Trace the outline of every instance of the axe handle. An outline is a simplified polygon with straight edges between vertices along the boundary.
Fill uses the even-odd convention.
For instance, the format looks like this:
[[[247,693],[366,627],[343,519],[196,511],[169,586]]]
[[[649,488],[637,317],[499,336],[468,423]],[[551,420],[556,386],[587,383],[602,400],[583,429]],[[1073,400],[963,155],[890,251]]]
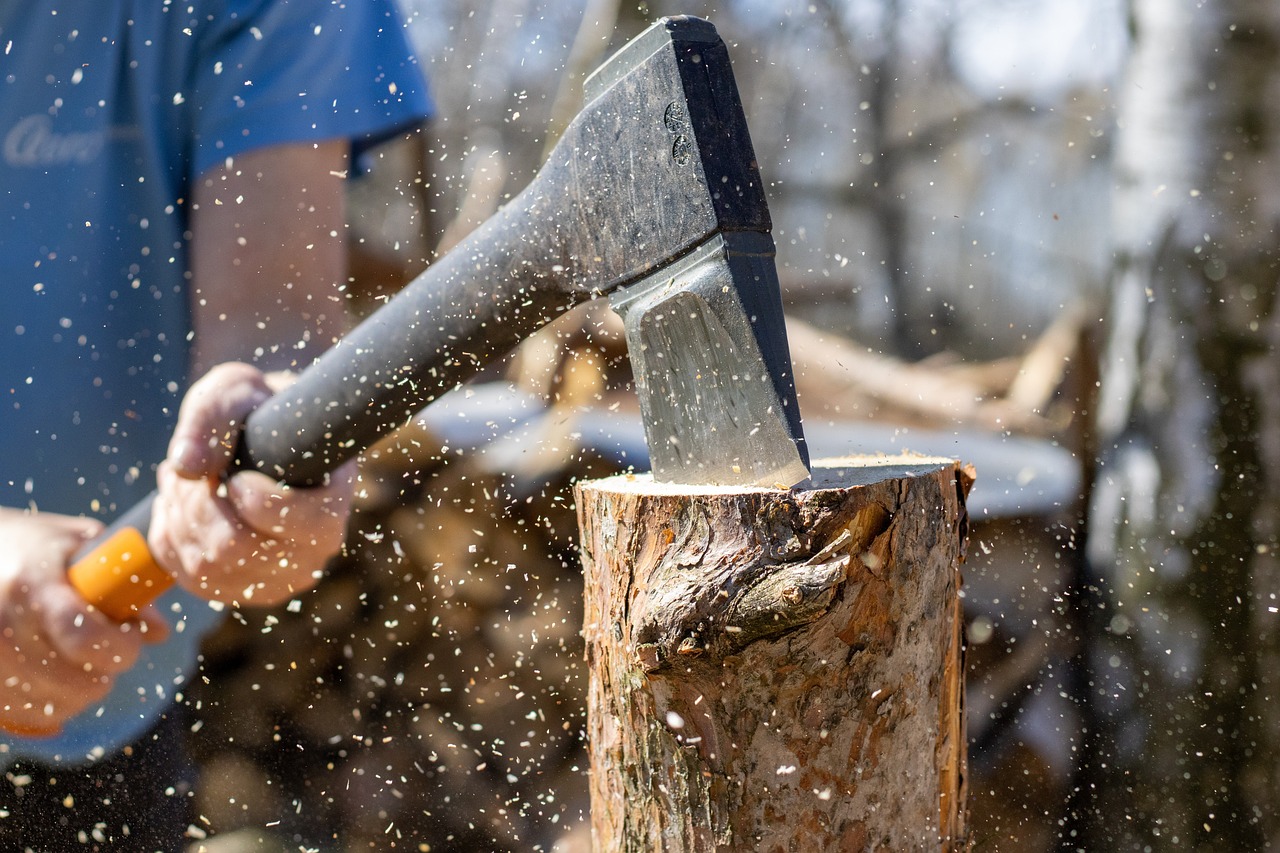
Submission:
[[[135,617],[140,610],[173,585],[173,579],[152,557],[146,538],[155,492],[129,510],[80,552],[68,572],[68,580],[88,602],[114,620],[122,622]]]
[[[259,406],[248,416],[231,470],[258,469],[294,486],[318,485],[333,470],[406,422],[425,405],[468,379],[493,360],[511,351],[521,340],[589,294],[571,286],[567,266],[548,261],[545,246],[556,241],[554,218],[542,226],[526,199],[542,197],[535,183],[304,370],[293,384]],[[129,620],[172,585],[174,579],[155,562],[146,545],[153,492],[80,552],[69,571],[69,581],[90,603],[117,621]]]

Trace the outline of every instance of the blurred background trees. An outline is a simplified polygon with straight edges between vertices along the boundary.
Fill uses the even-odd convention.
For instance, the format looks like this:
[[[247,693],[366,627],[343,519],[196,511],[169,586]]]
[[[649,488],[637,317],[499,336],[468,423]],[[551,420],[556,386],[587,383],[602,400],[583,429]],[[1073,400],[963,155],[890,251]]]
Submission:
[[[440,109],[422,137],[379,150],[369,178],[354,188],[352,297],[363,309],[392,292],[524,186],[579,104],[583,76],[660,14],[708,16],[729,45],[770,201],[806,430],[819,453],[913,449],[977,463],[967,574],[972,832],[980,850],[1259,849],[1277,837],[1277,668],[1280,424],[1275,232],[1280,205],[1274,107],[1280,94],[1280,8],[1254,0],[1167,3],[1162,0],[652,0],[402,0]],[[568,483],[638,461],[625,360],[607,311],[595,306],[558,322],[476,391],[399,434],[375,455],[349,553],[316,592],[274,613],[245,613],[210,644],[193,746],[216,777],[237,780],[200,793],[210,839],[322,849],[582,850],[585,800],[579,586]]]
[[[1274,808],[1280,753],[1277,738],[1277,539],[1280,415],[1276,400],[1280,322],[1276,301],[1277,170],[1280,158],[1272,100],[1280,85],[1280,11],[1272,4],[1219,2],[1183,6],[1142,0],[1133,7],[1134,46],[1118,112],[1121,122],[1114,159],[1113,263],[1097,427],[1088,555],[1097,602],[1088,626],[1097,640],[1087,690],[1080,693],[1095,724],[1086,741],[1088,793],[1082,836],[1128,847],[1255,850],[1273,845],[1280,829]]]

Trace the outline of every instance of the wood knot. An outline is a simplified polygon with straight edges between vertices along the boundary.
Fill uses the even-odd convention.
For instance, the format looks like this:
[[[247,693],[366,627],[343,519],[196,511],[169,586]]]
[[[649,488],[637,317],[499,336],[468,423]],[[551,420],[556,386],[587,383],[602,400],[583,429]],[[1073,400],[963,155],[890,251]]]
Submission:
[[[733,603],[726,621],[725,632],[731,646],[739,648],[757,640],[774,637],[792,629],[814,622],[826,612],[844,581],[850,555],[842,551],[849,541],[848,533],[843,534],[810,561],[780,566],[754,581]]]
[[[698,640],[696,636],[688,636],[683,639],[676,650],[678,654],[690,657],[697,657],[702,655],[705,650]]]

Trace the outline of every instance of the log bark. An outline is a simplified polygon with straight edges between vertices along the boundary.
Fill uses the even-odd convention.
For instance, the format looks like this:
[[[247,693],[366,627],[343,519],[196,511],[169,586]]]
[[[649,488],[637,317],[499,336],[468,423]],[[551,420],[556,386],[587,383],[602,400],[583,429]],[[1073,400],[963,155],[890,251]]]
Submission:
[[[793,490],[725,488],[664,484],[633,474],[578,484],[576,491],[586,594],[584,631],[590,675],[588,723],[594,846],[599,851],[964,850],[966,757],[960,570],[967,530],[965,501],[973,472],[951,460],[907,455],[842,459],[816,465],[813,480]]]

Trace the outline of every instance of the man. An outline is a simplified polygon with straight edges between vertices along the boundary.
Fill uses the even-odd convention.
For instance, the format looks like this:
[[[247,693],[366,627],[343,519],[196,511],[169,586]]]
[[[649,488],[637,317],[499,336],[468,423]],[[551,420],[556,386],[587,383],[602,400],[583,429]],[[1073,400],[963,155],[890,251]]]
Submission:
[[[62,851],[72,842],[109,850],[180,849],[182,774],[165,721],[194,660],[200,635],[218,619],[204,599],[239,604],[274,603],[307,589],[341,541],[352,472],[346,468],[315,490],[288,490],[251,471],[225,478],[227,440],[247,413],[269,394],[270,372],[303,367],[342,331],[345,272],[343,178],[357,165],[360,148],[420,121],[430,104],[390,0],[350,0],[345,4],[280,0],[73,0],[0,5],[0,288],[0,524],[6,546],[0,557],[0,729],[0,763],[10,762],[7,784],[0,784],[0,844]],[[156,484],[159,490],[150,536],[153,552],[182,588],[131,624],[117,625],[84,604],[65,580],[66,565],[87,539]],[[156,762],[172,771],[127,778]]]

